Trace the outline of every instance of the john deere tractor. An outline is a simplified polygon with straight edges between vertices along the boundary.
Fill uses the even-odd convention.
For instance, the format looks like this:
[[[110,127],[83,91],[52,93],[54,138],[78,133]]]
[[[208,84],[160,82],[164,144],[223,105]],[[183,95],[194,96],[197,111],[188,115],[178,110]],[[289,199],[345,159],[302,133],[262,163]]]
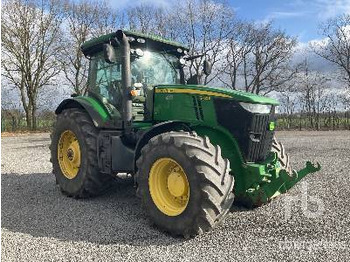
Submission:
[[[238,91],[199,85],[196,76],[186,81],[184,69],[187,62],[198,57],[189,55],[186,46],[159,37],[120,30],[85,42],[80,48],[90,63],[87,89],[83,96],[73,95],[61,102],[56,110],[57,121],[52,134],[51,151],[53,171],[61,191],[70,197],[83,198],[104,193],[119,172],[133,175],[137,192],[152,222],[161,229],[175,235],[189,237],[210,230],[224,219],[234,201],[252,207],[261,206],[280,194],[284,193],[307,174],[319,170],[321,166],[307,163],[305,168],[297,172],[290,167],[289,160],[282,145],[276,141],[274,134],[275,124],[275,108],[279,103],[274,99]],[[204,61],[202,74],[209,74],[211,69],[210,61]]]

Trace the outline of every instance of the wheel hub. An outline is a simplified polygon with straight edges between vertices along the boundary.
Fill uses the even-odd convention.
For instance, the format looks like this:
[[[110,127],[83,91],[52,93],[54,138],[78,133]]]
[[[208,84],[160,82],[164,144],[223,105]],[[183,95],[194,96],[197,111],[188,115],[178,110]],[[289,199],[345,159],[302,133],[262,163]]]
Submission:
[[[152,166],[149,175],[149,189],[152,199],[154,203],[161,212],[169,216],[176,216],[181,214],[186,208],[189,201],[190,193],[190,188],[187,176],[182,167],[174,160],[170,158],[159,158]]]
[[[67,152],[67,156],[70,161],[73,161],[74,157],[74,152],[72,148],[68,148]]]
[[[171,194],[175,197],[179,197],[183,195],[184,195],[186,188],[186,182],[184,177],[181,173],[177,172],[171,172],[169,176],[168,177],[168,189]]]
[[[81,162],[81,155],[79,143],[77,138],[75,134],[69,130],[65,130],[61,135],[58,142],[58,159],[59,165],[63,174],[66,178],[71,179],[75,178],[78,174]]]

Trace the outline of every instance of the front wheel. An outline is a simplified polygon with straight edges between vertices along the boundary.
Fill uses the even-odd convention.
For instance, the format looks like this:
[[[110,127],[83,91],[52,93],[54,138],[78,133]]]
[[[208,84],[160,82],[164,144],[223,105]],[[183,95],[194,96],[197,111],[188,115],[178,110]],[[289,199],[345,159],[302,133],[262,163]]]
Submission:
[[[181,235],[187,237],[196,235],[204,231],[208,231],[222,221],[228,212],[234,199],[233,191],[234,179],[230,172],[229,161],[221,156],[220,147],[212,145],[207,137],[203,138],[194,133],[182,132],[169,132],[154,136],[141,151],[141,155],[137,162],[138,171],[135,177],[136,182],[138,186],[137,193],[142,200],[151,220],[160,228],[174,235]]]
[[[292,170],[290,163],[290,159],[288,154],[286,152],[284,147],[282,143],[277,141],[276,136],[274,136],[273,139],[272,147],[271,151],[276,153],[277,155],[278,160],[280,164],[281,168],[287,171],[287,173],[291,175],[293,171]]]

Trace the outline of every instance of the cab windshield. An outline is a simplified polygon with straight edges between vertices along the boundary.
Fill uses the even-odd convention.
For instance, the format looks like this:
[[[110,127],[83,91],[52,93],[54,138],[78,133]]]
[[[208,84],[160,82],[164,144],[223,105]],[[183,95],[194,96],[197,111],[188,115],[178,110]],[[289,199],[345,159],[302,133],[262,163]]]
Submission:
[[[179,69],[177,68],[178,58],[169,54],[149,51],[144,51],[143,56],[136,58],[132,57],[131,61],[131,65],[132,83],[140,83],[147,86],[152,86],[162,84],[178,84],[180,80],[179,77]]]

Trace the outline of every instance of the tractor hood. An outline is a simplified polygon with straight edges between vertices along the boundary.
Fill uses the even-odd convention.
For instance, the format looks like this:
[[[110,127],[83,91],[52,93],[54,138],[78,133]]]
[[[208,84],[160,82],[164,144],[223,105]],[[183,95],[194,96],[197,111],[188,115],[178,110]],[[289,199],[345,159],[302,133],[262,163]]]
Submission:
[[[213,87],[198,85],[158,85],[155,90],[156,93],[182,93],[195,94],[207,96],[213,96],[225,98],[231,98],[240,102],[253,103],[258,104],[279,105],[279,102],[277,100],[263,96],[241,91],[233,90],[225,88]]]

